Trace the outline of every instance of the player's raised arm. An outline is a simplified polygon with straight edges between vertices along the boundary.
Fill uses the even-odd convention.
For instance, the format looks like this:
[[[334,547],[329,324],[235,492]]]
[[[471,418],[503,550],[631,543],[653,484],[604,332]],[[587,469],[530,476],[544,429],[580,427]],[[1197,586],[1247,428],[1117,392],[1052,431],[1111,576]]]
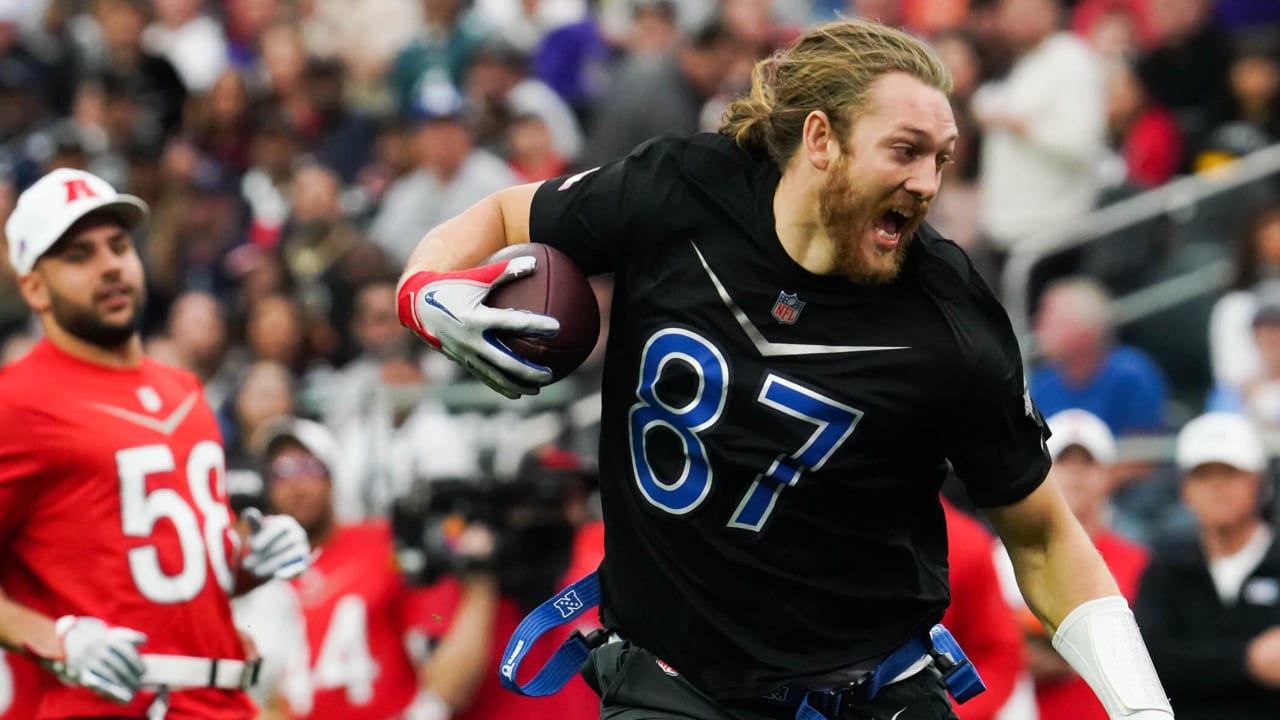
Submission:
[[[537,183],[505,189],[491,195],[429,232],[413,251],[398,288],[399,322],[509,399],[536,393],[553,378],[549,368],[525,360],[492,337],[494,330],[539,335],[553,335],[560,327],[554,318],[533,313],[488,307],[483,303],[493,287],[533,272],[536,260],[525,255],[476,267],[486,258],[507,245],[528,242],[530,210]]]
[[[505,246],[528,242],[530,210],[534,194],[541,183],[532,183],[503,189],[486,197],[463,212],[429,231],[419,242],[411,254],[400,281],[402,287],[406,279],[421,271],[447,272],[472,268],[485,258]]]
[[[1069,508],[1051,477],[1023,500],[986,511],[1010,554],[1022,595],[1052,637],[1053,646],[1089,684],[1111,717],[1131,720],[1164,720],[1173,717],[1172,709],[1149,656],[1132,612],[1099,554]]]

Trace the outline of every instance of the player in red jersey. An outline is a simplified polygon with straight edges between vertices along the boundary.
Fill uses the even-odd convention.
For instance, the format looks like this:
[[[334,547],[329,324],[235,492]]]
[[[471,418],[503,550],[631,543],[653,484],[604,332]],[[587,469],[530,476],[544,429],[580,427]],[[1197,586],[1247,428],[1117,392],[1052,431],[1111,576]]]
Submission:
[[[947,525],[949,576],[952,592],[951,602],[942,621],[953,633],[986,683],[987,691],[953,709],[960,720],[994,720],[1015,689],[1015,682],[1024,665],[1020,629],[1003,595],[993,556],[996,545],[995,537],[979,522],[944,499],[943,504]]]
[[[144,358],[137,323],[143,301],[143,268],[128,231],[146,219],[147,205],[88,173],[61,168],[46,175],[21,195],[4,229],[23,298],[40,319],[45,337],[26,357],[0,371],[0,644],[26,652],[58,677],[43,680],[37,718],[205,718],[235,720],[252,718],[255,707],[241,689],[251,682],[253,667],[230,616],[229,595],[272,577],[291,577],[305,569],[309,554],[304,531],[291,518],[253,516],[245,544],[234,529],[224,486],[224,452],[216,422],[195,376]]]
[[[29,659],[21,655],[0,650],[0,720],[30,720],[34,717],[39,698],[39,668]]]
[[[308,677],[304,683],[291,678],[285,680],[286,687],[299,688],[284,697],[295,715],[306,720],[442,720],[466,705],[488,668],[488,655],[477,647],[492,636],[491,621],[497,602],[496,580],[486,574],[469,575],[463,584],[456,626],[444,637],[423,668],[410,655],[406,642],[411,634],[435,636],[430,624],[439,622],[425,603],[414,602],[398,568],[389,523],[379,521],[337,525],[329,472],[334,462],[335,442],[327,429],[315,422],[280,416],[263,430],[268,498],[273,509],[294,516],[306,530],[315,550],[311,569],[293,581],[301,602],[309,651]],[[487,535],[473,533],[463,540],[477,545],[492,544]]]

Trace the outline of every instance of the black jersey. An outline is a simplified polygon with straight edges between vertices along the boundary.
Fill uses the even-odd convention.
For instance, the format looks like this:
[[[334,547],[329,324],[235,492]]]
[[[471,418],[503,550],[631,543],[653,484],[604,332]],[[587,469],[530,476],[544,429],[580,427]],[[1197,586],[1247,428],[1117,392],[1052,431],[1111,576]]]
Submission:
[[[748,155],[725,136],[707,134],[650,141],[619,162],[542,184],[531,205],[531,238],[563,250],[590,274],[617,273],[604,375],[600,465],[607,554],[601,570],[603,622],[672,665],[706,692],[721,699],[759,695],[781,684],[871,662],[939,620],[949,602],[945,522],[937,494],[950,460],[977,504],[994,507],[1023,499],[1042,482],[1049,466],[1042,421],[1026,393],[1019,352],[1006,315],[959,248],[927,228],[917,233],[897,280],[877,287],[809,273],[790,258],[776,237],[772,203],[780,172],[769,160]]]

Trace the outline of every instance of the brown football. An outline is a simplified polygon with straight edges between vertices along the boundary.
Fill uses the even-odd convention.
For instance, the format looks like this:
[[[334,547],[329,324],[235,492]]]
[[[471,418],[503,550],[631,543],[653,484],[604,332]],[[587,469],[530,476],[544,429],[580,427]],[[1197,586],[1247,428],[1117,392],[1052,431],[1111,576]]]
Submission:
[[[530,254],[537,259],[536,269],[531,274],[508,282],[490,292],[484,304],[497,308],[519,309],[551,316],[560,321],[560,330],[555,336],[541,337],[505,332],[496,333],[496,337],[517,354],[529,361],[549,367],[555,380],[559,380],[573,372],[585,361],[597,342],[600,326],[599,310],[594,292],[587,278],[571,259],[556,249],[541,243],[524,243],[507,247],[489,257],[484,263],[496,262]]]

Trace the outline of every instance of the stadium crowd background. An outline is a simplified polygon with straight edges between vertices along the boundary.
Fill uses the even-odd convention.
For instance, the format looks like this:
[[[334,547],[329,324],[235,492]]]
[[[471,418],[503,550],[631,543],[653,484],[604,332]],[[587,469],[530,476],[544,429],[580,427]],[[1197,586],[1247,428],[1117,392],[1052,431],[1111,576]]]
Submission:
[[[395,276],[417,240],[430,228],[498,188],[594,167],[661,133],[716,129],[724,103],[747,87],[752,63],[793,38],[800,27],[845,13],[899,24],[933,40],[953,73],[961,143],[930,218],[968,251],[994,288],[1004,288],[1006,262],[1023,243],[1108,205],[1190,176],[1219,180],[1280,141],[1280,3],[1264,0],[767,0],[76,0],[0,0],[0,219],[6,218],[18,193],[48,170],[64,166],[88,169],[152,205],[152,224],[138,236],[150,283],[143,329],[148,354],[197,373],[224,429],[230,491],[242,502],[257,502],[265,486],[255,435],[277,414],[316,418],[335,435],[332,475],[341,520],[384,517],[397,501],[437,479],[518,482],[531,457],[548,445],[573,452],[590,474],[599,412],[597,353],[578,374],[532,398],[509,402],[469,381],[401,329],[396,319]],[[1107,473],[1105,524],[1140,545],[1193,528],[1166,439],[1205,408],[1246,414],[1265,431],[1280,431],[1280,290],[1280,168],[1226,202],[1193,244],[1232,266],[1228,289],[1206,289],[1197,310],[1151,332],[1119,323],[1108,294],[1138,290],[1146,267],[1167,252],[1167,222],[1135,239],[1117,231],[1100,243],[1049,257],[1033,275],[1030,392],[1046,416],[1078,405],[1101,417],[1121,445]],[[0,363],[16,360],[35,342],[35,328],[6,264],[0,268]],[[607,317],[609,282],[595,281]],[[589,500],[575,517],[581,522],[595,513]]]

